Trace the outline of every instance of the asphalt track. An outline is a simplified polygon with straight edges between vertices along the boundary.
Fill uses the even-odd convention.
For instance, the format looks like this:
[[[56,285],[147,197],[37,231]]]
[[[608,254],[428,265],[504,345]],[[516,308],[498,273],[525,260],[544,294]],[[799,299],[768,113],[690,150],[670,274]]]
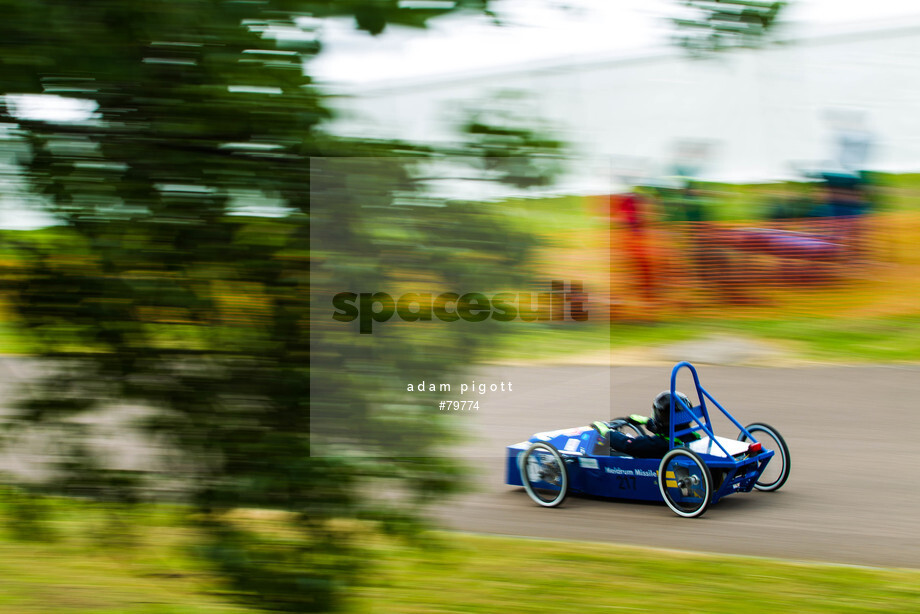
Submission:
[[[786,368],[698,366],[702,385],[743,424],[762,421],[773,426],[785,437],[791,454],[791,476],[779,492],[738,494],[723,498],[698,519],[682,519],[664,505],[571,496],[559,508],[547,509],[535,505],[521,488],[504,485],[504,446],[527,439],[533,432],[585,425],[592,421],[636,413],[649,414],[652,397],[668,386],[670,367],[543,366],[539,367],[494,367],[480,370],[476,382],[512,381],[514,392],[477,394],[481,410],[455,415],[457,426],[471,434],[469,439],[451,446],[451,454],[464,458],[479,471],[475,491],[457,499],[436,513],[445,525],[458,530],[509,535],[608,542],[673,549],[873,566],[920,568],[920,372],[920,366],[825,366]],[[720,423],[715,433],[735,438],[738,429]],[[689,392],[689,377],[680,378],[678,388]]]
[[[470,493],[453,499],[435,512],[445,526],[464,531],[549,538],[597,541],[672,549],[875,566],[920,568],[920,366],[729,367],[697,365],[702,385],[743,423],[766,422],[779,430],[791,448],[791,477],[776,493],[753,492],[725,497],[698,519],[680,519],[664,505],[570,496],[560,508],[548,509],[535,505],[521,488],[504,485],[504,446],[528,439],[534,432],[586,425],[594,420],[649,412],[652,398],[669,384],[670,367],[542,366],[484,367],[470,377],[478,385],[510,381],[513,391],[457,394],[461,379],[453,384],[451,394],[425,393],[434,407],[441,398],[479,400],[480,411],[452,412],[458,439],[442,448],[444,454],[472,465],[476,472]],[[87,418],[101,427],[97,442],[140,468],[153,461],[142,439],[119,424],[144,409],[119,405],[115,414]],[[33,376],[37,366],[24,358],[0,358],[0,395],[8,399],[15,395],[15,385]],[[0,468],[28,475],[43,452],[40,440],[27,445],[28,455],[6,452],[0,456]],[[716,434],[736,437],[736,427],[716,422]],[[687,376],[678,381],[678,389],[691,391]]]

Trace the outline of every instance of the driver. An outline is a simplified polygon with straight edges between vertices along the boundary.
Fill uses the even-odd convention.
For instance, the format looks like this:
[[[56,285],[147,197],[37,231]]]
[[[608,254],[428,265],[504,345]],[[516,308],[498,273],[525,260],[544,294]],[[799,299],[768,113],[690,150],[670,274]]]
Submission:
[[[669,443],[668,438],[671,396],[669,391],[662,391],[655,399],[653,403],[653,418],[633,414],[628,419],[635,424],[641,424],[654,434],[636,437],[609,429],[605,423],[596,423],[602,436],[609,440],[610,448],[637,458],[661,458],[669,451]],[[681,444],[700,438],[698,434],[694,432],[681,438],[676,438],[677,442]],[[690,400],[686,395],[680,392],[676,392],[676,396],[685,403],[687,407],[692,407]],[[691,423],[685,422],[674,426],[676,431],[687,428]],[[676,411],[681,411],[678,403]]]

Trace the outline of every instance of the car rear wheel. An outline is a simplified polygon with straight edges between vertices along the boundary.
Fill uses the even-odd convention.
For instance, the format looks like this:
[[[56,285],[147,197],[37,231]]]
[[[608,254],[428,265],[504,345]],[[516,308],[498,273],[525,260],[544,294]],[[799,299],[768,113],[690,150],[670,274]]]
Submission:
[[[535,442],[526,451],[522,453],[519,459],[519,466],[522,482],[526,491],[532,500],[543,507],[555,507],[561,504],[568,494],[569,479],[564,460],[556,448],[549,443],[541,442]]]
[[[770,492],[778,490],[787,480],[790,472],[790,457],[787,444],[776,429],[764,423],[752,423],[745,428],[765,449],[774,451],[774,455],[768,462],[766,467],[761,475],[755,483],[754,488],[761,491]],[[750,441],[743,431],[738,437],[738,441]]]
[[[663,457],[659,466],[658,479],[660,493],[668,507],[679,516],[687,518],[699,517],[707,510],[712,498],[713,484],[711,472],[699,455],[685,448],[676,448],[671,450]]]

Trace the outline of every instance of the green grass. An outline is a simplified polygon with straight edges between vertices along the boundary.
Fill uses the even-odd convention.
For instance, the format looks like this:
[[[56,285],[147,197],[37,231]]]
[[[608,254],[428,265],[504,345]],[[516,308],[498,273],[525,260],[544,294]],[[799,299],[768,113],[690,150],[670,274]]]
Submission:
[[[709,206],[708,213],[716,220],[755,220],[764,217],[778,197],[813,199],[821,197],[821,183],[805,182],[781,182],[765,184],[727,184],[711,182],[699,182],[698,186],[705,193]],[[920,207],[920,174],[912,173],[898,174],[874,173],[871,181],[873,200],[879,211],[917,211]]]
[[[730,335],[772,343],[786,353],[789,359],[836,363],[912,363],[920,361],[920,314],[888,317],[857,318],[797,317],[785,319],[733,319],[693,318],[682,320],[617,323],[611,326],[557,325],[508,324],[518,326],[518,330],[498,338],[498,346],[488,351],[486,363],[555,362],[602,362],[604,355],[633,349],[639,356],[644,351],[681,342],[721,335]],[[9,323],[0,323],[0,353],[7,355],[28,355],[35,350],[25,336]]]
[[[566,542],[440,532],[427,534],[414,546],[372,534],[365,535],[368,568],[359,585],[349,589],[345,611],[354,614],[476,613],[547,611],[551,612],[668,611],[722,613],[745,611],[842,613],[859,612],[920,612],[920,570],[864,568],[636,548],[605,543]],[[231,603],[215,579],[194,556],[195,532],[182,522],[182,506],[148,505],[133,509],[62,499],[30,500],[34,514],[25,523],[34,529],[36,516],[44,518],[48,541],[13,539],[17,526],[9,512],[17,495],[8,492],[2,510],[5,521],[0,536],[0,614],[87,614],[242,614],[256,611]],[[244,522],[283,523],[283,516],[243,515]]]
[[[594,197],[570,196],[524,199],[512,199],[492,206],[495,213],[507,217],[516,228],[538,235],[546,235],[548,230],[564,229],[574,234],[585,231],[599,224],[599,220],[593,220],[591,214],[597,213],[604,201]]]
[[[920,207],[920,174],[915,173],[897,174],[887,174],[879,173],[875,181],[879,187],[880,207],[885,210],[898,211],[917,211]]]
[[[194,536],[180,521],[182,509],[175,506],[146,506],[134,510],[76,500],[25,497],[13,490],[4,489],[2,530],[0,534],[0,614],[92,613],[97,614],[243,614],[256,611],[233,604],[223,596],[216,578],[190,554]],[[18,516],[11,511],[21,505]],[[44,539],[35,539],[40,532]]]
[[[641,348],[689,340],[699,337],[706,333],[697,327],[679,322],[619,323],[609,327],[605,324],[595,325],[581,325],[568,322],[560,325],[535,325],[527,323],[517,323],[518,330],[501,338],[499,347],[489,354],[490,362],[551,362],[556,360],[564,362],[573,359],[584,359],[594,357],[600,362],[607,352],[631,348]]]
[[[442,613],[551,612],[605,613],[615,611],[680,612],[684,613],[791,612],[801,613],[920,612],[920,571],[858,568],[665,551],[601,544],[465,535],[441,534],[432,553],[389,547],[378,551],[379,566],[372,585],[359,589],[354,601],[355,611],[379,614]]]
[[[606,350],[644,349],[726,333],[776,343],[796,358],[834,362],[920,362],[920,309],[913,297],[920,287],[916,242],[920,237],[914,213],[893,222],[882,266],[871,270],[871,276],[819,291],[811,290],[799,296],[789,289],[769,298],[776,301],[774,309],[768,304],[747,315],[731,305],[715,306],[706,314],[694,303],[686,313],[671,305],[669,313],[654,315],[636,307],[610,329],[602,325],[508,323],[514,330],[499,339],[499,347],[488,355],[489,362],[572,361],[574,357],[600,357]],[[598,270],[606,276],[606,265],[597,255],[598,241],[605,238],[602,197],[567,197],[521,199],[489,204],[519,230],[537,234],[541,238],[540,259],[548,277],[578,271],[586,281],[589,291],[598,286]],[[766,203],[778,193],[808,189],[803,184],[735,185],[702,183],[718,219],[754,219],[766,212]],[[174,323],[150,325],[151,334],[166,346],[208,345],[216,338],[226,347],[251,342],[253,331],[245,326],[212,327],[204,332]],[[876,176],[881,210],[912,212],[920,211],[920,174],[885,175]],[[0,302],[0,353],[25,355],[36,352],[39,346],[25,335],[8,304]],[[10,239],[27,240],[48,247],[54,245],[69,253],[82,254],[82,247],[64,227],[2,234]],[[69,337],[53,329],[42,332],[59,343]]]
[[[601,363],[606,355],[616,356],[624,350],[634,350],[637,356],[652,356],[655,348],[697,339],[726,335],[763,341],[772,345],[790,360],[802,360],[829,363],[911,363],[920,361],[920,314],[888,317],[859,318],[796,317],[785,319],[736,319],[694,318],[677,321],[614,324],[608,330],[606,326],[520,326],[520,330],[501,339],[499,348],[488,355],[492,363],[544,362],[586,362]]]
[[[14,614],[46,614],[54,612],[132,614],[241,614],[254,611],[228,603],[217,596],[212,581],[207,581],[204,574],[180,574],[154,571],[156,565],[139,558],[75,546],[36,544],[25,545],[5,543],[0,545],[0,612]]]
[[[763,320],[728,322],[720,323],[719,330],[726,332],[735,332],[756,338],[780,342],[796,348],[794,357],[826,362],[915,362],[920,360],[920,314],[913,316],[885,317],[858,319],[802,318],[778,320]]]
[[[917,212],[920,208],[920,174],[877,175],[879,210],[896,213],[877,217],[873,248],[877,261],[851,278],[844,277],[827,286],[779,287],[768,291],[754,282],[738,291],[758,300],[743,305],[708,303],[683,288],[666,294],[667,301],[657,306],[643,305],[633,288],[622,288],[625,308],[622,317],[609,331],[602,325],[521,326],[500,340],[494,362],[571,361],[577,356],[595,363],[606,350],[624,356],[623,349],[632,349],[631,355],[665,345],[706,337],[730,335],[758,340],[774,345],[791,359],[840,363],[865,362],[920,362],[920,308],[915,299],[920,287],[920,270],[916,261],[918,233]],[[541,262],[563,262],[562,271],[588,271],[595,245],[588,241],[596,232],[598,199],[555,198],[544,201],[508,202],[508,209],[516,211],[515,224],[554,240],[553,248]],[[771,197],[814,189],[802,183],[766,185],[703,184],[715,218],[722,220],[758,219],[766,212]],[[605,287],[593,278],[593,288]],[[613,283],[629,284],[625,277]]]

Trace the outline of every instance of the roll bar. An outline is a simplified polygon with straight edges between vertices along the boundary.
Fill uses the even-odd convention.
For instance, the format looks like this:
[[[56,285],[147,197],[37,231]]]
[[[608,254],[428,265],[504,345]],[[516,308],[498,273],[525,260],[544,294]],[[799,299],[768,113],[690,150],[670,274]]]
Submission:
[[[702,430],[722,451],[728,458],[732,457],[715,436],[712,430],[710,416],[706,404],[707,399],[713,403],[722,413],[750,439],[754,440],[750,433],[724,408],[719,404],[713,396],[701,386],[696,369],[689,362],[681,361],[674,366],[671,373],[670,386],[670,414],[668,440],[670,450],[675,447],[676,437]],[[679,371],[686,367],[692,375],[700,403],[697,407],[689,407],[676,397],[676,379]],[[697,424],[675,432],[675,415],[677,411],[677,404],[690,415],[692,422]]]

